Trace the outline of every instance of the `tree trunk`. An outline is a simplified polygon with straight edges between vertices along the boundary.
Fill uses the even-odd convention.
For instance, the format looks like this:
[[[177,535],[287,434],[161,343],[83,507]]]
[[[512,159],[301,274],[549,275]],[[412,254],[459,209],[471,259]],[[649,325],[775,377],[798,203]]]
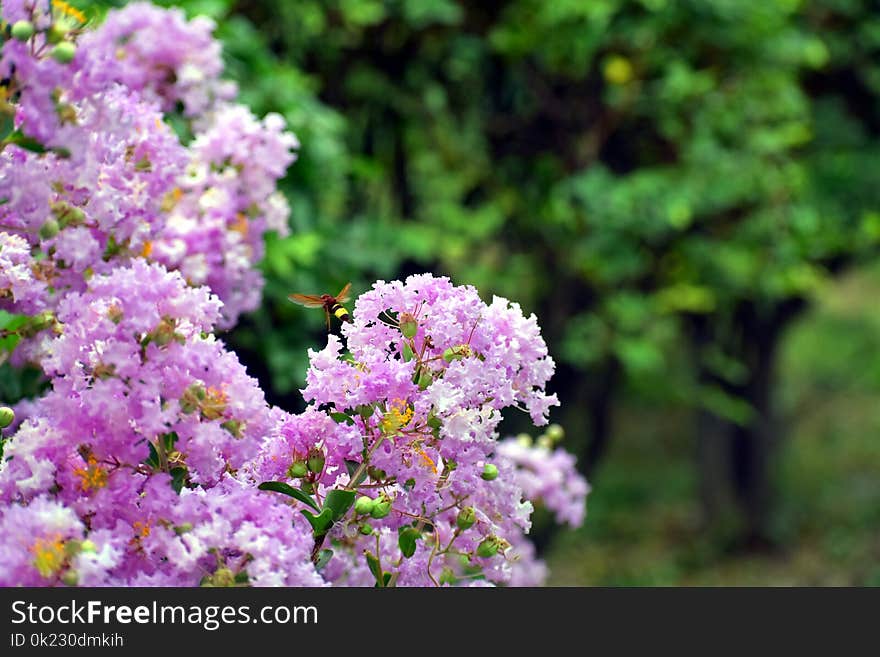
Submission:
[[[790,299],[770,309],[760,309],[753,303],[742,303],[727,326],[719,325],[718,318],[700,317],[693,321],[691,334],[698,368],[698,379],[701,386],[714,385],[748,403],[753,413],[746,421],[738,424],[703,407],[697,410],[697,460],[700,473],[700,493],[705,523],[712,528],[726,528],[732,518],[739,531],[739,541],[746,549],[765,549],[773,545],[772,523],[775,504],[774,463],[781,438],[781,428],[774,413],[773,386],[778,348],[784,330],[804,307],[802,299]],[[706,361],[707,350],[713,346],[721,348],[725,354],[736,359],[746,367],[747,374],[742,380],[730,381],[715,373]]]

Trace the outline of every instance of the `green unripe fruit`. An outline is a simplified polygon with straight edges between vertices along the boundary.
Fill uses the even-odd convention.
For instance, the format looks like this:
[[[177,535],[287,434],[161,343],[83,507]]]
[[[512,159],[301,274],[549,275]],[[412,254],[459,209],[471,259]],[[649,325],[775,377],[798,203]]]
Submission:
[[[322,451],[315,449],[309,452],[308,461],[308,470],[314,473],[319,473],[323,470],[325,462],[325,457]]]
[[[51,53],[52,58],[60,63],[65,64],[70,63],[73,59],[76,53],[76,47],[73,43],[64,41],[55,46]]]
[[[14,23],[11,28],[11,34],[14,39],[24,42],[30,39],[34,33],[34,25],[29,21],[25,20],[21,20]]]
[[[54,219],[49,219],[39,228],[39,236],[43,239],[47,240],[56,236],[60,230],[60,224]]]
[[[49,43],[53,44],[57,44],[64,40],[68,32],[68,30],[56,22],[52,25],[46,33],[46,38]]]
[[[563,427],[555,423],[548,426],[545,432],[545,435],[551,443],[556,443],[564,437],[565,433]]]
[[[495,480],[498,476],[498,468],[494,464],[486,463],[484,466],[483,472],[481,478],[486,481],[490,481]]]
[[[456,523],[459,529],[466,530],[473,526],[476,520],[476,515],[473,507],[464,507],[459,513],[456,519]]]
[[[303,461],[295,461],[288,469],[288,475],[292,478],[301,478],[306,476],[308,472],[307,464]]]
[[[368,536],[373,533],[373,529],[368,523],[364,522],[359,527],[359,531],[361,535]]]
[[[370,514],[373,519],[382,519],[389,515],[391,508],[391,500],[386,496],[384,495],[374,501],[374,506]]]
[[[0,408],[0,429],[4,429],[11,425],[15,419],[15,415],[13,409],[4,406]]]
[[[497,554],[500,545],[498,540],[495,536],[491,536],[484,539],[478,546],[476,552],[477,556],[485,558],[491,557]]]
[[[418,330],[418,325],[414,316],[407,312],[401,314],[399,320],[399,324],[402,334],[407,338],[413,338],[416,334]]]
[[[364,515],[369,515],[373,511],[376,501],[368,496],[361,496],[356,500],[354,508],[357,514]]]

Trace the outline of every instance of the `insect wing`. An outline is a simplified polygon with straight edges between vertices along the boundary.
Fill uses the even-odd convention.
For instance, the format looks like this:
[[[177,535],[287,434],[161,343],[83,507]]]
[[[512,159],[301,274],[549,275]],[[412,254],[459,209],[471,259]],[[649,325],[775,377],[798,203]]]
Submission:
[[[324,303],[321,297],[316,295],[290,294],[287,298],[293,302],[306,307],[313,308],[323,307]]]
[[[341,304],[346,302],[349,298],[349,294],[352,283],[348,282],[335,298],[337,303]]]

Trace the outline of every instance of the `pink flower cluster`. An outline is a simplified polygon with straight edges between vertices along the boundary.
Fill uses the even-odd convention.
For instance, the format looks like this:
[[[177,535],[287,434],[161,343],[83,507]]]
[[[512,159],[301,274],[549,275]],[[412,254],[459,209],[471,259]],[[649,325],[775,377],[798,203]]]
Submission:
[[[222,68],[211,24],[138,2],[112,14],[92,33],[77,10],[60,1],[19,0],[3,3],[3,19],[14,28],[2,47],[0,75],[9,81],[0,109],[13,123],[0,143],[0,315],[1,360],[38,365],[50,385],[46,395],[21,405],[28,417],[13,424],[0,459],[0,585],[271,586],[540,584],[545,571],[527,537],[533,504],[544,503],[563,523],[581,524],[587,487],[567,453],[497,439],[502,413],[513,407],[543,426],[556,398],[544,391],[554,367],[536,321],[504,298],[483,303],[475,289],[428,275],[378,284],[358,298],[342,337],[330,335],[325,349],[310,353],[305,412],[296,416],[268,405],[257,383],[213,333],[259,303],[261,281],[255,269],[267,230],[286,231],[288,207],[276,188],[298,144],[277,115],[259,119],[233,101],[234,89],[219,79]],[[164,114],[179,108],[191,120],[196,138],[185,146],[168,126]]]

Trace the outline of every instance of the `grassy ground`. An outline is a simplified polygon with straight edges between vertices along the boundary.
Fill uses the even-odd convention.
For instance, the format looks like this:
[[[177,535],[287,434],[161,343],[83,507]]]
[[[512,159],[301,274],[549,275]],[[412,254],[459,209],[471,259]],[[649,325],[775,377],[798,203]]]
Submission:
[[[628,409],[618,412],[618,432],[611,451],[592,482],[587,521],[580,531],[558,534],[548,554],[552,585],[880,585],[880,269],[855,273],[827,290],[816,309],[795,325],[786,339],[779,380],[779,406],[787,420],[788,434],[778,467],[780,500],[776,521],[783,548],[771,554],[737,553],[700,529],[687,417]]]

